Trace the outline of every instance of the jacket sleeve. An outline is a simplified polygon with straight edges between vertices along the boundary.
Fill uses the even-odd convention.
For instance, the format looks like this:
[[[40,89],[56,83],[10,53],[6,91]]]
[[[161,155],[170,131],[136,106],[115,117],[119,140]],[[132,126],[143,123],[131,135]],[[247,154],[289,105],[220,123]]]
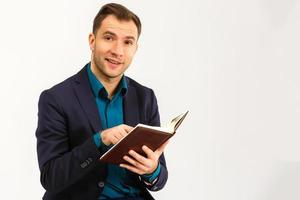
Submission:
[[[168,178],[168,172],[165,159],[164,156],[164,154],[162,154],[159,159],[160,165],[160,172],[157,178],[157,179],[154,180],[153,184],[148,184],[143,181],[142,181],[146,188],[150,190],[151,191],[157,191],[162,189],[166,183]],[[151,92],[151,104],[149,114],[149,120],[148,125],[155,126],[160,126],[160,117],[158,108],[157,101],[156,97],[152,89]]]
[[[41,173],[40,179],[41,183],[46,190],[52,194],[56,194],[65,190],[89,173],[95,167],[98,162],[97,161],[101,155],[95,144],[92,136],[85,141],[80,145],[71,150],[69,143],[69,136],[67,119],[61,105],[58,100],[58,96],[46,90],[40,96],[38,107],[38,126],[36,131],[38,160]]]

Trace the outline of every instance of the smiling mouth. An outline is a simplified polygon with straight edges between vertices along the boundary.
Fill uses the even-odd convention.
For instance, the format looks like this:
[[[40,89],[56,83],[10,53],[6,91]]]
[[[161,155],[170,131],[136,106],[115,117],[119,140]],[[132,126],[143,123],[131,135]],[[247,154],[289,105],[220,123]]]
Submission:
[[[117,65],[123,64],[123,63],[113,59],[106,58],[104,59],[110,63]]]

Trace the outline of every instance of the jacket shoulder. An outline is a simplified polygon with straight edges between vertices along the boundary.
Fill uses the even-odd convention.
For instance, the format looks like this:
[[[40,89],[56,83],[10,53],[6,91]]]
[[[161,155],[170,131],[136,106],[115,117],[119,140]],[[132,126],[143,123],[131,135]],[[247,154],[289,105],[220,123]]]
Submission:
[[[129,77],[126,76],[127,83],[129,88],[133,88],[138,92],[149,93],[153,93],[153,90],[150,88],[139,83],[133,79]]]
[[[62,96],[69,95],[73,90],[73,85],[76,84],[77,81],[81,79],[80,78],[83,74],[85,67],[82,69],[77,73],[59,83],[58,83],[53,86],[49,88],[44,90],[41,94],[46,93],[54,95],[58,95]]]

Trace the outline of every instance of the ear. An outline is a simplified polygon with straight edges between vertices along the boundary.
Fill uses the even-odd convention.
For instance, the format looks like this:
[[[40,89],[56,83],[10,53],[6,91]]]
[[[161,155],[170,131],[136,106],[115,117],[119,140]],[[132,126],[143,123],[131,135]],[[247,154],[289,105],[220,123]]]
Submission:
[[[89,36],[88,41],[89,39],[89,44],[91,52],[92,51],[94,51],[95,37],[93,33],[90,33]]]

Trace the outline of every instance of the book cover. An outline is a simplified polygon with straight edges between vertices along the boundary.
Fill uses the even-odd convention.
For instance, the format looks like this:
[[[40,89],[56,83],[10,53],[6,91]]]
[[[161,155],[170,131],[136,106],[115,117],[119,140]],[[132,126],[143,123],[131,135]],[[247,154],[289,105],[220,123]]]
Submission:
[[[116,144],[104,154],[101,156],[100,161],[115,164],[119,164],[127,162],[123,159],[124,155],[128,155],[129,150],[133,150],[140,154],[146,156],[142,149],[142,146],[145,145],[154,151],[175,134],[177,129],[180,125],[186,116],[188,111],[176,117],[165,127],[157,127],[140,124],[134,127],[134,129],[130,132]]]

